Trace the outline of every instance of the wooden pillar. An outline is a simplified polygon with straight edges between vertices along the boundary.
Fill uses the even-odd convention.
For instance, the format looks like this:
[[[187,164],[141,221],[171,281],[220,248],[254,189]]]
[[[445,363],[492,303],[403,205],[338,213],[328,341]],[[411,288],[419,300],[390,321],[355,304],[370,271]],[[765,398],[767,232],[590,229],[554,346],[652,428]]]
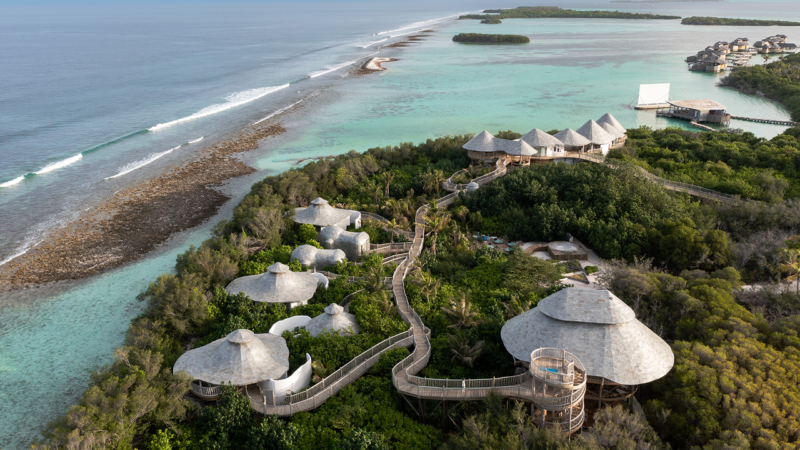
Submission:
[[[605,378],[601,378],[601,383],[598,394],[598,408],[597,406],[598,411],[602,408],[603,392]]]
[[[442,426],[442,430],[445,431],[446,430],[447,418],[447,404],[446,400],[443,400],[443,411]]]

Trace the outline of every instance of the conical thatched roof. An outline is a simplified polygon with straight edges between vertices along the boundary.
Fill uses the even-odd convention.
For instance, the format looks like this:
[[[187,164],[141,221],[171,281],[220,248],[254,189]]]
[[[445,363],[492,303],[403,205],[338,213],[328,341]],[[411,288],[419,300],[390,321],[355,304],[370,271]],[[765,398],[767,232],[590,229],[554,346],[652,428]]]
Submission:
[[[351,216],[352,212],[348,210],[334,208],[328,204],[328,202],[320,197],[317,197],[308,207],[302,208],[295,208],[295,222],[303,224],[309,224],[317,226],[325,226],[340,223]]]
[[[315,275],[305,272],[291,272],[289,267],[281,263],[276,263],[268,267],[268,272],[258,275],[247,276],[235,279],[226,288],[226,292],[233,295],[243,292],[254,301],[273,303],[296,303],[306,301],[314,295],[318,285],[318,280]]]
[[[173,368],[174,373],[184,371],[194,379],[214,384],[232,383],[237,386],[247,385],[270,379],[278,379],[289,370],[289,351],[285,340],[281,337],[270,334],[254,334],[251,330],[239,329],[222,338],[196,349],[190,350],[182,355],[176,362]]]
[[[535,128],[520,138],[534,148],[541,148],[562,146],[563,142],[549,134],[541,130]]]
[[[584,364],[589,375],[601,377],[620,384],[633,385],[648,383],[664,376],[673,366],[674,356],[668,344],[635,318],[634,311],[609,291],[567,288],[540,301],[537,307],[509,320],[501,330],[501,337],[506,348],[515,358],[529,362],[531,352],[538,348],[562,348],[578,357]]]
[[[530,156],[535,155],[538,153],[535,149],[525,142],[521,140],[510,140],[495,138],[495,147],[496,151],[502,151],[509,155],[522,156]]]
[[[623,133],[626,133],[627,131],[615,117],[609,113],[606,113],[596,122],[600,125],[608,124]]]
[[[605,124],[601,124],[601,127],[610,135],[614,138],[617,139],[625,136],[625,133],[622,132],[611,125],[607,123],[603,123]]]
[[[592,143],[590,140],[578,133],[573,130],[568,128],[554,135],[554,137],[560,140],[565,146],[578,147],[589,145]]]
[[[313,318],[304,328],[314,337],[319,335],[325,330],[339,333],[340,335],[351,334],[357,334],[360,330],[359,326],[354,315],[346,312],[344,312],[344,308],[338,304],[332,303],[324,309],[324,313]]]
[[[495,144],[494,146],[495,137],[487,131],[484,131],[477,135],[462,146],[467,150],[481,152],[491,152],[495,151]]]
[[[577,130],[577,132],[588,139],[593,143],[597,145],[605,145],[613,143],[614,138],[610,135],[599,125],[594,120],[590,120]]]

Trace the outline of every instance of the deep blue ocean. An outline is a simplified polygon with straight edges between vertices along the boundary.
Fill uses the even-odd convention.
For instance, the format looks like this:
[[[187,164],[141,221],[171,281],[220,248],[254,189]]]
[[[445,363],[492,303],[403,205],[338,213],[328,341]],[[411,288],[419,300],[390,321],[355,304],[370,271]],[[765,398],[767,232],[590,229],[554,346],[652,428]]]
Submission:
[[[0,295],[0,449],[26,448],[47,422],[65,411],[87,387],[89,373],[107,364],[124,337],[130,319],[142,310],[134,297],[161,273],[170,271],[178,253],[210,236],[210,226],[229,215],[232,207],[258,178],[290,168],[299,159],[454,134],[513,129],[524,133],[532,128],[575,128],[610,111],[627,127],[685,125],[627,107],[636,97],[639,83],[673,83],[672,98],[715,98],[736,114],[787,120],[789,114],[775,102],[716,87],[719,75],[688,73],[683,58],[715,42],[747,35],[752,41],[781,32],[800,43],[800,28],[685,27],[674,21],[509,20],[491,32],[527,34],[531,46],[487,50],[486,46],[459,46],[450,40],[457,32],[487,32],[475,21],[455,21],[458,14],[506,5],[447,0],[434,2],[302,2],[235,5],[208,4],[15,8],[0,5],[0,263],[11,259],[116,191],[180,163],[214,142],[233,136],[236,131],[301,101],[304,107],[279,119],[289,132],[266,141],[243,159],[260,171],[223,187],[233,199],[207,224],[177,235],[161,248],[135,262],[95,277]],[[562,4],[558,6],[614,9],[683,15],[704,15],[800,20],[798,3],[658,4],[654,5]],[[348,75],[357,63],[372,55],[398,58],[383,72],[362,77]],[[409,48],[380,48],[422,30],[434,30],[426,41]],[[768,138],[782,132],[784,128],[747,122],[734,125]]]

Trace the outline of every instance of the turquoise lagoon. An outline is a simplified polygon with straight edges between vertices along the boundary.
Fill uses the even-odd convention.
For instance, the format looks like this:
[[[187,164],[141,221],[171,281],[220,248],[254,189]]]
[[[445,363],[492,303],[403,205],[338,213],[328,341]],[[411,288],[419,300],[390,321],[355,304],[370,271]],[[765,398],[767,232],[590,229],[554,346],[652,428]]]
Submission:
[[[110,362],[115,348],[121,345],[130,319],[142,310],[134,297],[162,272],[171,271],[176,255],[209,236],[210,225],[229,215],[232,207],[256,179],[291,168],[298,159],[330,155],[446,135],[513,129],[523,133],[535,127],[545,130],[579,126],[610,111],[626,126],[687,127],[687,123],[657,118],[654,113],[635,111],[629,105],[636,99],[639,83],[672,83],[672,99],[712,98],[726,105],[731,113],[775,119],[788,119],[788,113],[775,102],[715,86],[720,76],[687,72],[684,58],[713,42],[747,36],[753,40],[782,31],[792,37],[792,30],[779,28],[682,27],[676,22],[558,20],[511,20],[489,29],[494,33],[524,34],[532,38],[529,46],[485,46],[454,44],[450,38],[458,32],[487,32],[488,27],[473,21],[455,21],[439,28],[415,48],[382,50],[381,56],[397,57],[400,61],[384,64],[388,71],[358,78],[341,73],[332,74],[330,84],[320,91],[316,86],[301,95],[318,93],[300,109],[279,119],[290,130],[284,136],[264,142],[261,149],[246,157],[260,172],[231,184],[232,199],[219,214],[202,227],[175,237],[169,244],[137,262],[90,279],[5,295],[0,304],[0,339],[0,448],[24,448],[45,424],[72,405],[87,386],[89,373]],[[732,125],[768,138],[784,131],[782,127],[735,121]],[[252,111],[253,120],[264,116],[265,110]]]

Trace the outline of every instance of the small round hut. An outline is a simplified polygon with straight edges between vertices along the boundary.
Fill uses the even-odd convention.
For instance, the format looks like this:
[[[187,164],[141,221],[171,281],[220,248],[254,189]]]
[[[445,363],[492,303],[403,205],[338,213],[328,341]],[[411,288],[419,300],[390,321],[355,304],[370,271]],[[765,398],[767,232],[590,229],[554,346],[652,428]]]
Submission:
[[[466,185],[466,191],[468,194],[477,191],[480,187],[481,186],[477,183],[478,182],[472,181]]]
[[[323,313],[315,317],[305,325],[305,328],[312,336],[317,337],[325,330],[343,335],[354,335],[359,333],[360,328],[354,315],[346,312],[344,312],[344,308],[338,304],[332,303],[324,309]]]
[[[576,132],[592,142],[592,149],[599,149],[604,156],[608,152],[609,146],[613,143],[615,138],[593,120],[589,120],[581,127]]]
[[[365,232],[353,232],[345,231],[342,227],[335,225],[330,225],[322,229],[318,234],[318,242],[326,249],[341,249],[349,261],[356,261],[364,254],[369,253],[370,247],[370,240],[369,235]]]
[[[304,266],[309,267],[313,267],[317,270],[323,270],[327,266],[335,265],[339,261],[346,259],[346,255],[343,250],[335,249],[319,249],[311,245],[300,245],[291,252],[291,261],[297,260]]]
[[[268,267],[268,272],[263,274],[241,277],[234,280],[226,287],[226,292],[232,295],[243,293],[255,302],[280,303],[286,304],[290,309],[305,304],[314,294],[323,277],[319,274],[315,274],[304,272],[292,272],[289,267],[281,263],[276,263]]]
[[[484,130],[463,145],[463,149],[468,150],[468,156],[473,160],[490,160],[502,156],[502,152],[497,152],[495,145],[495,137],[487,131]]]
[[[562,154],[564,151],[564,143],[553,136],[541,130],[535,128],[521,138],[522,141],[524,141],[536,150],[538,157],[544,157],[553,156],[556,154]]]
[[[649,383],[666,375],[673,366],[674,356],[669,345],[635,318],[633,310],[608,290],[568,288],[542,299],[536,307],[508,321],[501,330],[501,337],[505,347],[514,358],[528,364],[533,350],[543,347],[564,349],[579,358],[585,366],[589,384],[586,400],[597,400],[597,406],[623,400],[633,395],[638,385]]]
[[[239,329],[202,347],[190,350],[179,357],[173,367],[173,373],[185,372],[194,379],[192,389],[197,396],[206,400],[216,400],[219,395],[219,385],[230,383],[236,386],[248,386],[272,379],[278,379],[285,376],[289,368],[289,352],[286,342],[282,337],[271,334],[254,334],[251,330]]]
[[[571,129],[568,128],[554,135],[555,138],[563,142],[566,151],[574,151],[583,152],[586,148],[586,146],[591,146],[592,142],[588,139],[580,134]]]
[[[361,223],[361,217],[360,212],[350,210],[334,208],[325,200],[318,196],[308,207],[295,208],[295,215],[294,222],[302,224],[310,224],[316,227],[324,227],[330,225],[338,225],[343,228],[347,228],[350,225],[355,225],[358,229]]]

